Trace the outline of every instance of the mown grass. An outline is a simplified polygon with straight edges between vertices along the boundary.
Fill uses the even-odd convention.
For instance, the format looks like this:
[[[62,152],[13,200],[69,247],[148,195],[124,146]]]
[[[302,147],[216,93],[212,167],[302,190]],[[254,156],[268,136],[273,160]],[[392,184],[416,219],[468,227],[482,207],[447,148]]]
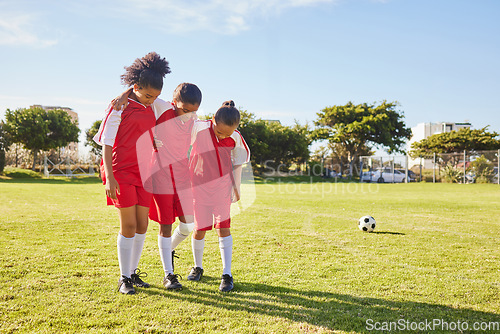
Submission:
[[[75,333],[86,332],[113,333],[370,333],[366,321],[381,322],[404,320],[414,322],[437,319],[449,322],[467,321],[470,327],[476,322],[500,322],[500,205],[500,189],[499,185],[325,183],[312,179],[259,180],[256,185],[257,198],[253,206],[233,219],[232,230],[234,241],[233,273],[235,280],[235,291],[228,294],[218,292],[221,269],[216,233],[207,234],[204,262],[205,276],[201,283],[180,280],[185,289],[177,292],[165,291],[161,284],[163,274],[157,248],[157,223],[150,224],[140,268],[149,273],[150,289],[139,289],[135,296],[122,296],[115,290],[119,271],[116,257],[117,215],[113,208],[104,206],[103,187],[96,178],[79,179],[0,179],[0,332]],[[185,277],[192,263],[189,241],[179,245],[180,258],[176,260],[176,272]],[[369,213],[377,219],[377,227],[374,233],[363,233],[356,228],[357,218]]]

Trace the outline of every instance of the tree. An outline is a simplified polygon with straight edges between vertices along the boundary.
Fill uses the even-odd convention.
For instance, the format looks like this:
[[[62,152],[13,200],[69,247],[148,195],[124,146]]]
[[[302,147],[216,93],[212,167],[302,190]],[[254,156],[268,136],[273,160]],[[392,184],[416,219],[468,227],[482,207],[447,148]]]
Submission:
[[[318,118],[315,122],[316,128],[312,135],[315,140],[327,139],[332,144],[336,143],[341,144],[347,153],[347,157],[351,176],[353,173],[353,166],[358,157],[368,150],[371,150],[373,146],[385,147],[389,153],[404,151],[404,145],[411,136],[411,129],[406,126],[403,120],[403,113],[396,110],[398,103],[383,101],[380,105],[370,104],[363,104],[355,105],[351,102],[341,106],[326,107],[317,114]]]
[[[70,116],[64,110],[45,110],[39,107],[21,108],[14,111],[7,109],[5,126],[6,130],[10,135],[13,143],[19,143],[23,145],[25,149],[31,150],[33,158],[32,170],[35,169],[36,160],[38,152],[65,146],[71,142],[78,142],[79,129],[77,123],[73,123]]]
[[[431,135],[427,138],[412,144],[410,155],[414,157],[436,153],[454,153],[466,151],[495,150],[500,149],[500,140],[495,137],[498,137],[498,133],[494,132],[488,132],[487,130],[488,126],[483,128],[474,130],[469,128],[462,128],[457,131],[453,131]]]
[[[297,123],[293,126],[286,126],[282,125],[278,122],[271,122],[256,118],[255,115],[245,110],[240,110],[241,119],[239,129],[246,141],[251,151],[251,159],[253,166],[260,165],[274,168],[281,164],[288,165],[292,163],[298,163],[306,161],[309,157],[309,147],[311,140],[309,135],[310,131],[307,125],[303,126]]]
[[[97,120],[92,124],[91,128],[87,129],[85,132],[86,136],[85,145],[91,147],[91,152],[100,158],[102,150],[102,147],[93,140],[93,138],[97,133],[99,129],[102,122],[102,120]]]
[[[8,149],[11,144],[10,136],[9,135],[5,128],[5,124],[2,120],[0,123],[0,173],[4,173],[3,172],[5,166],[5,162],[6,158],[5,153]]]

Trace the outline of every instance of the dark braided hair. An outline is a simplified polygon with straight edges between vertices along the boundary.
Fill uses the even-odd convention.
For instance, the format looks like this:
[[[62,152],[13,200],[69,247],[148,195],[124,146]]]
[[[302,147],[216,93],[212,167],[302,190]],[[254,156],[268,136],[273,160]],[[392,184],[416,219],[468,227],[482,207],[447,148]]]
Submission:
[[[163,86],[163,79],[165,75],[171,72],[168,63],[165,58],[161,58],[156,52],[151,52],[141,58],[137,58],[132,65],[125,67],[126,71],[125,74],[121,75],[121,82],[129,86],[136,84],[143,88],[148,88],[150,87],[156,89],[161,90]]]
[[[240,121],[240,115],[239,111],[235,106],[234,102],[232,100],[223,102],[222,106],[218,109],[214,116],[215,121],[218,123],[222,123],[231,126],[238,125]]]
[[[196,85],[189,83],[180,83],[176,88],[173,94],[173,99],[180,102],[185,103],[196,105],[200,105],[202,98],[202,94],[200,90]]]

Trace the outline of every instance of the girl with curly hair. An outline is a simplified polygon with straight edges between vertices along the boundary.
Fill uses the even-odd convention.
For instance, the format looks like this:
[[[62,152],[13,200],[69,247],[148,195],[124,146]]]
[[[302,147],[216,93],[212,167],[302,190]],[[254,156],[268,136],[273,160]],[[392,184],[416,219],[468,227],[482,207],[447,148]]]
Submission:
[[[141,180],[136,149],[136,143],[140,136],[149,131],[155,126],[156,118],[151,106],[154,100],[160,95],[163,85],[163,79],[170,71],[167,61],[154,52],[150,52],[144,57],[136,59],[133,64],[125,68],[125,72],[121,77],[122,83],[132,87],[127,106],[121,110],[114,110],[112,103],[108,108],[99,130],[94,139],[99,144],[103,147],[101,171],[108,205],[113,205],[117,208],[120,222],[120,230],[117,240],[118,258],[121,276],[119,280],[119,292],[125,294],[135,294],[134,285],[140,287],[149,287],[149,284],[142,281],[141,277],[148,276],[138,270],[138,266],[144,243],[148,224],[148,215],[152,194],[146,191]]]

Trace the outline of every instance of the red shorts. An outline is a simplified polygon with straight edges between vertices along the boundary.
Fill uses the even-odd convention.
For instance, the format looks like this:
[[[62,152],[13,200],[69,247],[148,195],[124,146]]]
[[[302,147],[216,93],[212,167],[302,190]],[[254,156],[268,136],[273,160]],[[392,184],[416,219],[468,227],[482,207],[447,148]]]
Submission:
[[[141,186],[137,186],[129,184],[119,184],[120,191],[117,195],[117,199],[112,199],[109,197],[107,197],[107,205],[113,205],[118,208],[124,208],[133,206],[137,205],[147,207],[149,207],[151,202],[152,194],[148,192]]]
[[[217,229],[220,228],[230,228],[230,204],[216,205],[211,206],[199,204],[194,203],[194,219],[195,225],[193,229],[203,231],[211,230],[213,227]]]
[[[151,204],[149,212],[149,218],[163,225],[172,225],[175,221],[176,217],[179,217],[187,215],[193,215],[192,197],[188,198],[185,202],[181,204],[178,194],[154,194],[152,198]]]

